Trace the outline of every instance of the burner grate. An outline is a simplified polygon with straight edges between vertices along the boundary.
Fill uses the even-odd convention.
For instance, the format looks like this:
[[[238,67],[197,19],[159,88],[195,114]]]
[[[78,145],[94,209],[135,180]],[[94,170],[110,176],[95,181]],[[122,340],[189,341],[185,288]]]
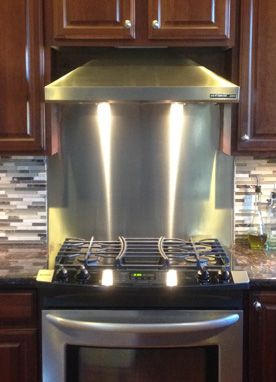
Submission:
[[[136,268],[145,268],[160,269],[165,268],[212,269],[230,268],[230,257],[217,239],[205,239],[197,241],[163,237],[157,238],[127,238],[120,236],[118,240],[110,241],[95,241],[93,237],[88,241],[78,238],[69,238],[65,240],[56,258],[56,265],[84,265],[88,267]]]

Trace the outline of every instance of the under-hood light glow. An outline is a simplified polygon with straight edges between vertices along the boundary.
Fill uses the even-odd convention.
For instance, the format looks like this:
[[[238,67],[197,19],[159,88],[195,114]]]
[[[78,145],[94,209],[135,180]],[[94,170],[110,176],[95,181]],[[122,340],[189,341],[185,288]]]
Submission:
[[[169,287],[173,287],[178,285],[178,282],[177,271],[172,269],[170,270],[168,270],[166,276],[166,285]]]

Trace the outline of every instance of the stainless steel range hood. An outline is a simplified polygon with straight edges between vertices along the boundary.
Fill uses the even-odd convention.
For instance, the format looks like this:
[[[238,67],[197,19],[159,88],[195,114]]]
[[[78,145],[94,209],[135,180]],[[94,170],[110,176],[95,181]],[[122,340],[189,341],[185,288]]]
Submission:
[[[45,87],[45,100],[49,102],[65,102],[134,101],[159,101],[201,102],[211,102],[234,103],[239,101],[239,87],[221,77],[204,67],[184,57],[181,53],[166,49],[110,49],[109,51],[99,52],[86,64],[76,69]]]

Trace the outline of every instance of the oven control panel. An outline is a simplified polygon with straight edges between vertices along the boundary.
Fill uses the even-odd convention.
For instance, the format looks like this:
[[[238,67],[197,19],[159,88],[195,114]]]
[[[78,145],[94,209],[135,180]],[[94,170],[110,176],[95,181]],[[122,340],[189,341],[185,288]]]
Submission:
[[[131,270],[105,269],[89,270],[83,267],[67,267],[61,266],[54,271],[53,282],[58,284],[77,285],[104,286],[140,286],[149,287],[153,285],[160,287],[167,287],[204,286],[217,286],[226,285],[231,286],[245,284],[249,283],[247,272],[239,271],[228,271],[227,269],[211,270],[203,270],[195,271],[194,269],[188,270],[162,270],[155,270],[141,269]]]

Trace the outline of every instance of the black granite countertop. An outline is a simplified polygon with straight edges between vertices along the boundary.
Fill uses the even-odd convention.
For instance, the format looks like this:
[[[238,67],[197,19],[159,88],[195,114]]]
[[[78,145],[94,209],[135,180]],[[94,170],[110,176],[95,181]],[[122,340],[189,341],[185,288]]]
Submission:
[[[233,270],[243,270],[247,271],[251,282],[251,285],[255,287],[272,287],[276,289],[276,251],[256,250],[252,250],[246,245],[234,245],[231,250],[233,265]]]
[[[36,284],[36,277],[38,270],[47,268],[48,262],[47,244],[27,244],[24,243],[20,244],[0,244],[0,287],[11,286],[32,286]]]
[[[46,244],[0,244],[0,286],[32,286],[36,285],[36,276],[39,269],[46,269],[48,265],[48,254]],[[267,252],[264,250],[251,250],[247,245],[234,245],[231,250],[233,265],[233,269],[238,270],[247,270],[252,287],[271,287],[276,289],[276,251],[272,252]]]

